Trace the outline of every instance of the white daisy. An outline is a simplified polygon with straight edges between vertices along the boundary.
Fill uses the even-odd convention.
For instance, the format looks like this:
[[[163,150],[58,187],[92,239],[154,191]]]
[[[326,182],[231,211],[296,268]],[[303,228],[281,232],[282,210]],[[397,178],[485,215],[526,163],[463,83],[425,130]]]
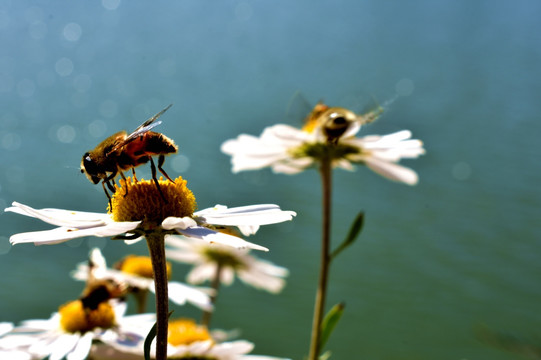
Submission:
[[[143,180],[126,184],[122,179],[123,185],[130,187],[127,196],[113,196],[112,209],[110,213],[98,213],[56,209],[37,209],[15,202],[6,211],[36,218],[58,227],[51,230],[14,234],[9,238],[12,244],[26,243],[43,244],[56,244],[80,237],[93,236],[104,237],[125,235],[130,239],[138,238],[146,233],[159,231],[171,234],[178,234],[212,243],[218,243],[240,248],[249,248],[266,251],[269,249],[214,230],[213,226],[237,226],[245,233],[255,233],[260,225],[273,224],[291,220],[296,214],[292,211],[283,211],[276,205],[256,205],[233,208],[218,205],[212,208],[194,212],[195,200],[192,193],[185,187],[186,181],[179,178],[174,183],[161,181],[159,186],[170,200],[164,204],[160,196],[152,193],[157,191],[154,183]],[[156,228],[156,224],[161,224],[161,228]]]
[[[279,360],[279,358],[266,356],[248,355],[254,348],[254,344],[245,340],[218,342],[214,340],[212,332],[209,332],[205,326],[199,325],[190,319],[170,320],[168,338],[168,358],[177,359],[247,360]],[[92,355],[99,359],[105,360],[120,359],[140,359],[143,353],[144,341],[153,323],[151,317],[148,316],[146,325],[140,321],[133,327],[124,327],[121,332],[125,337],[116,337],[109,339],[103,338],[104,345],[93,347]],[[154,342],[151,348],[151,356],[154,356]]]
[[[49,319],[43,320],[27,320],[0,339],[0,354],[9,354],[9,359],[41,359],[47,357],[51,360],[59,360],[65,357],[69,360],[87,359],[93,340],[99,340],[103,336],[110,338],[117,338],[116,328],[123,325],[123,317],[126,307],[124,303],[108,301],[99,303],[95,309],[84,308],[80,299],[67,303],[60,307],[58,312],[53,313]]]
[[[169,259],[195,265],[186,277],[189,283],[197,284],[213,280],[217,273],[217,268],[220,267],[219,275],[221,284],[231,285],[235,276],[248,285],[273,293],[278,293],[283,289],[288,272],[286,268],[275,265],[268,261],[259,259],[249,253],[249,249],[237,249],[225,246],[208,244],[192,239],[169,235],[166,239],[166,255]]]
[[[78,264],[75,271],[71,273],[76,280],[87,281],[90,275],[96,280],[111,280],[117,283],[125,284],[127,287],[139,290],[150,291],[154,292],[155,288],[150,258],[142,256],[127,256],[120,265],[120,270],[107,268],[106,261],[100,250],[97,247],[90,252],[90,262],[86,262]],[[212,306],[209,294],[212,289],[202,288],[198,288],[177,282],[173,281],[168,281],[168,291],[169,299],[178,305],[183,305],[188,302],[204,310],[211,310]]]
[[[222,144],[221,151],[232,156],[232,172],[248,171],[271,167],[275,173],[295,174],[315,165],[323,158],[330,158],[332,166],[352,170],[354,164],[364,164],[377,173],[389,179],[412,185],[418,183],[418,176],[413,170],[397,164],[402,158],[415,158],[425,153],[422,142],[411,138],[411,132],[406,130],[383,136],[373,135],[362,138],[355,138],[356,133],[361,129],[361,124],[372,121],[380,114],[373,112],[363,115],[358,115],[346,109],[318,104],[308,116],[304,127],[300,129],[284,124],[279,124],[265,128],[260,137],[243,134]]]

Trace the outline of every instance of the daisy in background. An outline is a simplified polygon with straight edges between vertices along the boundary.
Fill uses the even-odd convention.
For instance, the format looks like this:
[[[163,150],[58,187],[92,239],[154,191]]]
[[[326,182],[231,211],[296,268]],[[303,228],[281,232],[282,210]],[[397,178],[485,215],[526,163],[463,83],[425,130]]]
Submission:
[[[146,256],[141,256],[129,255],[123,258],[117,265],[117,269],[107,268],[106,261],[99,248],[93,248],[90,253],[90,258],[88,262],[81,263],[77,265],[76,270],[72,272],[72,276],[77,280],[88,281],[90,276],[97,281],[112,281],[124,284],[128,293],[134,294],[137,302],[138,313],[145,313],[146,301],[146,296],[149,291],[154,292],[155,290],[151,260]],[[174,281],[168,281],[168,291],[169,299],[178,305],[185,305],[187,302],[209,312],[212,308],[210,296],[213,292],[210,288],[198,288]],[[168,278],[171,278],[171,266],[167,263]]]
[[[249,354],[254,348],[254,344],[245,340],[222,341],[217,338],[224,332],[220,331],[209,331],[206,326],[197,324],[194,320],[185,318],[174,319],[169,322],[168,337],[168,358],[177,360],[186,359],[233,360],[287,360],[282,358]],[[103,343],[95,345],[92,349],[91,355],[94,360],[140,360],[143,356],[145,338],[153,324],[153,319],[149,317],[136,323],[132,322],[132,326],[123,326],[120,332],[124,337],[102,338]],[[151,359],[154,355],[155,342],[151,347]]]
[[[123,318],[127,305],[115,298],[123,293],[123,289],[112,282],[96,282],[90,281],[80,298],[60,306],[58,312],[53,313],[49,319],[43,320],[25,320],[19,327],[14,327],[0,339],[0,353],[11,359],[40,359],[48,357],[52,360],[66,357],[71,360],[86,359],[89,353],[93,341],[105,336],[109,338],[119,336],[116,332],[123,322]]]
[[[221,151],[232,156],[232,172],[261,169],[270,166],[275,173],[295,174],[317,165],[324,158],[330,158],[331,166],[351,170],[354,164],[364,164],[377,173],[389,179],[414,186],[418,181],[418,175],[412,170],[397,163],[403,158],[416,158],[425,153],[422,142],[411,138],[411,131],[405,130],[386,135],[371,135],[360,138],[355,137],[362,125],[374,121],[382,112],[382,108],[360,115],[341,107],[332,107],[319,103],[306,118],[304,127],[300,129],[284,124],[278,124],[265,128],[259,137],[243,134],[222,144]]]
[[[248,249],[237,249],[217,244],[208,244],[188,238],[168,237],[166,241],[166,257],[171,260],[189,264],[193,264],[193,268],[187,276],[187,282],[194,284],[200,284],[208,280],[216,293],[211,300],[215,303],[220,283],[231,286],[236,276],[247,285],[276,294],[280,292],[285,285],[285,277],[289,274],[287,269],[273,264],[268,261],[262,260],[250,254]],[[211,311],[206,311],[203,316],[202,324],[209,326]]]
[[[331,232],[332,170],[337,167],[352,171],[354,164],[362,164],[379,174],[391,180],[414,186],[418,181],[418,174],[411,169],[398,164],[401,159],[416,158],[425,153],[422,142],[411,138],[412,134],[409,130],[405,130],[386,135],[371,135],[363,137],[356,137],[363,124],[369,123],[377,119],[382,112],[382,108],[360,115],[342,107],[331,107],[319,102],[308,115],[302,130],[282,123],[267,127],[259,137],[243,134],[222,144],[221,150],[231,156],[232,170],[236,172],[261,169],[269,166],[275,173],[295,174],[312,167],[318,168],[322,184],[322,236],[320,272],[315,301],[310,348],[308,360],[319,360],[322,346],[321,329],[324,315],[330,264],[337,254],[350,245],[356,237],[362,225],[363,213],[359,214],[351,227],[353,236],[349,236],[336,251],[332,251],[330,237]]]

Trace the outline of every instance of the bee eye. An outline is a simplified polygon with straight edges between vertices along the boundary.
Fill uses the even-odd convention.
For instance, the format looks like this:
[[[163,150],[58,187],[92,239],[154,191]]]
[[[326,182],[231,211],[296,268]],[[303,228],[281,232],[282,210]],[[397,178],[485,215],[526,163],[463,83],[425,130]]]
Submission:
[[[342,125],[347,123],[347,120],[343,117],[339,116],[341,117],[337,117],[333,119],[333,123],[336,125]]]
[[[86,172],[91,174],[96,172],[97,171],[95,163],[90,156],[90,154],[89,153],[85,153],[83,157],[83,166],[86,171]],[[82,170],[81,168],[81,172],[84,172],[83,168]]]

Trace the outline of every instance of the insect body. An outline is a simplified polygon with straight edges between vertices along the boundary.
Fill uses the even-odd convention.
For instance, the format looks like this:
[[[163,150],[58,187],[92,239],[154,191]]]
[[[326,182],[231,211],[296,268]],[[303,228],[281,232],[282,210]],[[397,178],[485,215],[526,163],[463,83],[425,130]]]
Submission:
[[[166,155],[177,152],[178,148],[173,141],[164,135],[150,130],[161,123],[161,121],[154,121],[172,106],[170,105],[143,123],[129,135],[124,131],[117,132],[103,141],[94,149],[85,153],[82,158],[81,165],[81,172],[85,174],[92,183],[97,184],[101,181],[107,197],[112,200],[105,186],[107,185],[110,191],[114,192],[114,188],[111,182],[114,182],[114,178],[119,174],[125,179],[123,172],[132,168],[135,177],[134,168],[150,161],[153,179],[163,199],[164,198],[158,183],[156,176],[156,168],[152,156],[158,155],[158,170],[168,179],[172,181],[162,168]]]
[[[378,108],[376,111],[372,111],[366,114],[362,115],[357,114],[347,109],[340,107],[330,107],[320,102],[317,104],[306,118],[305,123],[305,129],[317,129],[321,131],[326,138],[327,142],[331,143],[335,143],[342,137],[348,133],[358,130],[361,125],[369,123],[375,120],[381,113],[382,109]]]

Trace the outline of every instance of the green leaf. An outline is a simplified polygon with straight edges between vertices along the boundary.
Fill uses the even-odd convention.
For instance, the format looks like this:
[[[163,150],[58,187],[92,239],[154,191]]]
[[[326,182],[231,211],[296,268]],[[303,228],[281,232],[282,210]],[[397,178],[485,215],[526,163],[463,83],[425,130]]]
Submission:
[[[155,323],[149,332],[144,342],[144,359],[147,360],[151,360],[150,354],[150,350],[151,344],[156,335],[156,329],[157,323]]]
[[[320,344],[319,348],[322,349],[325,345],[330,337],[331,334],[336,326],[342,315],[345,307],[345,303],[338,303],[327,313],[322,322],[321,327],[321,331]]]
[[[145,339],[144,344],[144,359],[147,360],[151,360],[150,351],[150,349],[152,342],[156,336],[156,331],[157,323],[154,323],[153,327],[150,330]],[[174,311],[170,311],[168,315],[168,319],[170,317],[173,312]]]
[[[364,222],[364,212],[360,212],[356,217],[351,226],[348,234],[346,238],[339,247],[332,252],[330,256],[331,260],[332,260],[340,253],[352,244],[356,240],[362,229]]]

